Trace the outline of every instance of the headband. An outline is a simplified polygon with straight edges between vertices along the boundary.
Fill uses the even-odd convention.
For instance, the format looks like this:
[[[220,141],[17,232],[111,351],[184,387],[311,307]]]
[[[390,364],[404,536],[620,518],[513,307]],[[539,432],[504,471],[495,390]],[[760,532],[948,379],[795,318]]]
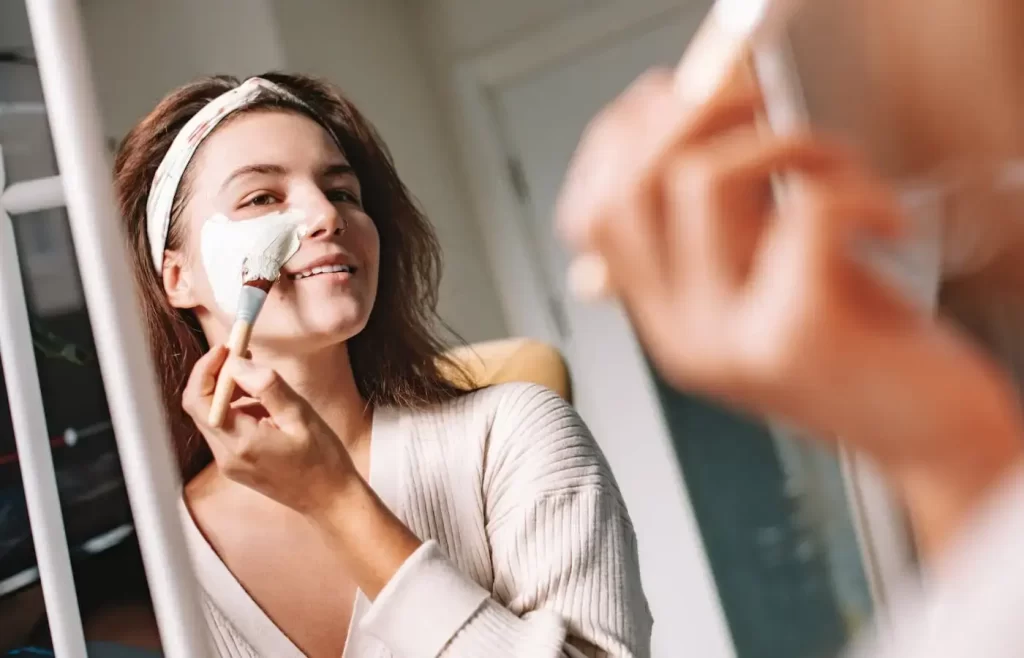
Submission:
[[[147,202],[147,232],[152,260],[158,274],[162,271],[163,256],[169,229],[174,200],[183,175],[200,144],[224,118],[262,98],[274,98],[291,101],[312,112],[308,105],[283,87],[259,77],[253,77],[212,100],[191,118],[178,134],[157,169]]]

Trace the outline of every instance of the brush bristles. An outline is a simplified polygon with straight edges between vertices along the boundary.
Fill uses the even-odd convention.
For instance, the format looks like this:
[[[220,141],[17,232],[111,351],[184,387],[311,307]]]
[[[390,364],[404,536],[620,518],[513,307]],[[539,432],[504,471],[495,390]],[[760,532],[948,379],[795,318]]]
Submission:
[[[267,279],[259,278],[258,279],[248,280],[244,281],[243,286],[256,288],[264,292],[269,292],[275,282]]]
[[[265,301],[272,282],[267,282],[266,289],[251,284],[248,281],[242,288],[236,313],[236,321],[240,321],[252,325],[255,321],[260,312]]]
[[[243,267],[243,280],[246,285],[250,285],[254,282],[262,280],[269,281],[268,285],[272,285],[280,276],[280,271],[283,263],[277,258],[263,254],[259,256],[250,256],[246,258]]]

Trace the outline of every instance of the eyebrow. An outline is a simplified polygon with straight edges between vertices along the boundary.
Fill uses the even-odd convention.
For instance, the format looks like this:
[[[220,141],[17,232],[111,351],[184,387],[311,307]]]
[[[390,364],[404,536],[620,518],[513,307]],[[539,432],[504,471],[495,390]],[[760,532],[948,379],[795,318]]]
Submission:
[[[337,163],[328,166],[321,172],[321,177],[326,178],[335,178],[342,177],[347,175],[356,176],[356,173],[353,167],[347,163]]]
[[[221,191],[225,190],[234,180],[244,176],[256,174],[267,175],[282,175],[286,173],[285,167],[279,165],[263,164],[254,164],[241,167],[232,172],[222,184]]]
[[[280,165],[266,164],[253,164],[241,167],[232,172],[224,182],[221,187],[222,191],[228,187],[234,180],[249,175],[283,175],[287,173],[286,168]],[[355,170],[349,163],[338,163],[326,166],[319,176],[326,178],[337,178],[349,175],[355,176]]]

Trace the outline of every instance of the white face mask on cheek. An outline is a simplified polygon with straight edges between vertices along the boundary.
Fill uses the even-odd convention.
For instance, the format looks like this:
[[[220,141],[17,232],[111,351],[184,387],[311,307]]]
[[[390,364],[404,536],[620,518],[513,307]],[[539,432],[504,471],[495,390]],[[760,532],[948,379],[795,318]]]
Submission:
[[[240,294],[245,281],[259,278],[276,280],[282,267],[299,249],[308,229],[305,213],[299,210],[276,212],[252,219],[232,220],[222,214],[214,215],[203,224],[200,237],[202,262],[218,306],[232,316],[236,313]]]

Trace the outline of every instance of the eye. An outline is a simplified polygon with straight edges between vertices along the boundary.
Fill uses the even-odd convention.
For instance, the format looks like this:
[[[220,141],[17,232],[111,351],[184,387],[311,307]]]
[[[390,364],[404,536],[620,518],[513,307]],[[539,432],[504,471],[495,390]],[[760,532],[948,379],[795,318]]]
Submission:
[[[270,193],[261,193],[247,200],[242,206],[268,206],[279,202],[279,199]]]
[[[332,202],[351,203],[358,206],[361,206],[361,201],[358,195],[348,189],[342,188],[329,190],[326,195]]]

